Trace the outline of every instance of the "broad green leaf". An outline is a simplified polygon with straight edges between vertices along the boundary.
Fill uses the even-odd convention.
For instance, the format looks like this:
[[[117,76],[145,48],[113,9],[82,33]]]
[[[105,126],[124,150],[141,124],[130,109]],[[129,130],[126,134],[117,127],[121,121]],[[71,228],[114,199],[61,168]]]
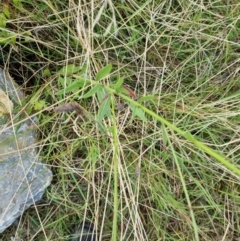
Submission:
[[[129,106],[132,111],[132,115],[131,119],[134,119],[136,116],[140,118],[142,121],[146,122],[149,120],[145,117],[145,113],[140,107],[134,106],[131,104]]]
[[[105,116],[110,118],[111,116],[110,98],[109,97],[107,94],[104,99],[101,103],[98,111],[98,122],[101,123],[102,121],[105,117]]]
[[[10,14],[8,5],[7,4],[3,4],[3,12],[8,19],[10,18]]]
[[[89,148],[88,155],[88,159],[91,160],[92,165],[93,164],[98,163],[99,159],[100,151],[98,147],[96,145],[92,144],[91,144]]]
[[[138,116],[143,122],[147,122],[148,121],[146,117],[145,118],[145,113],[141,108],[137,107],[136,106],[132,114],[134,116],[132,117]]]
[[[115,84],[113,88],[116,90],[118,90],[122,85],[124,81],[124,79],[120,77]]]
[[[145,95],[147,96],[140,97],[137,102],[140,103],[146,101],[153,101],[154,97],[153,95]]]
[[[19,8],[17,9],[22,9],[22,7],[21,0],[13,0],[14,7]]]
[[[164,124],[161,125],[162,133],[162,140],[164,145],[166,146],[168,142],[168,137],[167,136],[168,134],[164,125]]]
[[[57,92],[57,95],[61,95],[65,93],[66,94],[71,92],[75,92],[79,90],[82,86],[83,87],[86,82],[86,80],[84,79],[79,79],[75,81],[68,86],[64,89]]]
[[[16,35],[11,34],[4,32],[2,32],[0,38],[0,44],[5,44],[3,45],[8,44],[15,44],[16,42]]]
[[[11,40],[5,38],[1,38],[0,36],[0,44],[2,45],[6,45],[11,43]]]
[[[64,77],[59,77],[58,79],[58,83],[64,88],[68,86],[74,81],[71,80],[73,79],[69,77],[63,78]]]
[[[78,74],[81,76],[84,76],[82,75],[86,74],[88,66],[87,64],[86,64],[82,66],[81,70]]]
[[[105,116],[110,117],[111,117],[111,110],[109,94],[104,88],[102,88],[98,91],[97,92],[97,97],[99,101],[100,105],[98,112],[98,122],[101,123]]]
[[[66,66],[65,66],[56,73],[59,75],[63,75],[67,74],[65,75],[70,75],[78,72],[83,68],[79,66],[75,66],[74,64],[70,64]]]
[[[43,75],[48,77],[52,74],[51,73],[50,69],[46,68],[45,70],[44,68]]]
[[[0,27],[2,28],[6,28],[6,16],[2,13],[0,13]]]
[[[97,92],[98,92],[101,87],[102,89],[102,85],[101,84],[97,84],[92,88],[85,94],[84,94],[82,98],[88,98],[92,96]]]
[[[14,44],[16,43],[16,36],[17,35],[11,37],[11,43]]]
[[[108,75],[109,75],[109,72],[110,74],[112,68],[112,64],[109,64],[107,65],[100,70],[96,75],[96,81],[98,81],[104,78]]]
[[[13,0],[14,5],[21,4],[21,0]]]
[[[118,91],[123,94],[129,96],[133,98],[136,98],[136,94],[132,91],[134,90],[131,90],[131,88],[125,85],[123,85],[119,87]]]
[[[46,101],[45,100],[41,100],[34,103],[34,110],[38,110],[36,111],[41,110],[46,107]]]
[[[102,89],[100,89],[97,93],[97,98],[99,102],[100,104],[101,102],[105,97],[108,93],[103,87]]]

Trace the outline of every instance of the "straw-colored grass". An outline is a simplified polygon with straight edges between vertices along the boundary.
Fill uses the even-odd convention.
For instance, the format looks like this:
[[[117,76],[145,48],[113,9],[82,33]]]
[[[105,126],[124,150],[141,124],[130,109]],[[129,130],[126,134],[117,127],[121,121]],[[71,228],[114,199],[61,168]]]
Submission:
[[[2,45],[2,64],[22,87],[27,96],[23,106],[28,115],[37,115],[39,119],[38,134],[39,154],[55,175],[42,200],[24,213],[17,225],[11,227],[1,234],[2,240],[8,240],[12,237],[28,240],[69,240],[75,226],[85,221],[93,223],[98,240],[127,241],[165,240],[169,241],[190,240],[237,241],[240,235],[239,220],[239,189],[240,95],[239,59],[240,41],[240,3],[236,1],[163,1],[159,0],[85,1],[34,0],[30,2],[21,1],[21,7],[8,3],[11,14],[4,29],[16,37],[15,41]],[[66,112],[60,109],[74,102],[76,106]],[[69,71],[74,65],[77,69]]]

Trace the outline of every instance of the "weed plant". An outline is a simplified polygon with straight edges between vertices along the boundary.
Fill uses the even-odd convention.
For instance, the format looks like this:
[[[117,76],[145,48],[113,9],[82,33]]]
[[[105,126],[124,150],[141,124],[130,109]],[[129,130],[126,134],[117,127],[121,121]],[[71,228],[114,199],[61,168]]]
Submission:
[[[54,175],[52,183],[41,200],[24,213],[17,224],[10,227],[1,235],[2,241],[17,237],[21,240],[70,240],[75,226],[83,222],[93,223],[98,240],[127,241],[191,241],[216,241],[239,240],[240,234],[239,220],[240,190],[239,150],[240,136],[240,77],[239,73],[240,51],[240,3],[236,0],[221,1],[199,0],[169,0],[120,0],[88,1],[84,0],[56,1],[47,0],[9,1],[2,3],[5,10],[1,16],[1,64],[19,84],[26,95],[21,107],[27,117],[35,115],[40,119],[37,129],[39,154],[44,162],[52,171]]]

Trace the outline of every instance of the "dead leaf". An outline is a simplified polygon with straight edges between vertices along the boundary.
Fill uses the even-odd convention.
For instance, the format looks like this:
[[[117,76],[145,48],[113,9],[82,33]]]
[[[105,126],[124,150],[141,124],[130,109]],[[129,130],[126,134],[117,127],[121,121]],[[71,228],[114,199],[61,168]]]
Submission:
[[[82,107],[76,102],[71,102],[73,103],[68,103],[55,107],[54,110],[56,112],[71,112],[75,111],[78,115],[84,115],[84,111]]]
[[[13,104],[12,102],[8,97],[3,90],[0,89],[0,116],[2,116],[2,115],[11,113],[11,112],[13,108]]]

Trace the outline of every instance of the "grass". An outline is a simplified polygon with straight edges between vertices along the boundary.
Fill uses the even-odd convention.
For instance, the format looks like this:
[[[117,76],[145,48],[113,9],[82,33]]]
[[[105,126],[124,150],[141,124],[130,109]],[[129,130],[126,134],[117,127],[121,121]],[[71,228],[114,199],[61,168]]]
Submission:
[[[240,4],[236,1],[134,1],[104,1],[106,5],[99,1],[34,1],[17,4],[7,2],[11,14],[7,21],[6,26],[2,25],[2,35],[6,39],[6,32],[11,34],[8,38],[13,40],[2,45],[2,66],[7,69],[26,94],[22,107],[29,116],[37,115],[39,119],[38,134],[38,146],[43,162],[50,167],[55,177],[41,201],[24,212],[18,224],[7,229],[1,236],[2,240],[8,240],[12,237],[28,240],[69,240],[76,226],[85,220],[93,223],[99,240],[159,240],[173,241],[178,240],[237,240],[240,235],[239,220],[239,123],[240,86],[239,63]],[[81,111],[57,112],[53,109],[77,101]],[[113,65],[110,72],[101,70],[109,64]],[[69,69],[73,65],[80,68],[72,73]]]

